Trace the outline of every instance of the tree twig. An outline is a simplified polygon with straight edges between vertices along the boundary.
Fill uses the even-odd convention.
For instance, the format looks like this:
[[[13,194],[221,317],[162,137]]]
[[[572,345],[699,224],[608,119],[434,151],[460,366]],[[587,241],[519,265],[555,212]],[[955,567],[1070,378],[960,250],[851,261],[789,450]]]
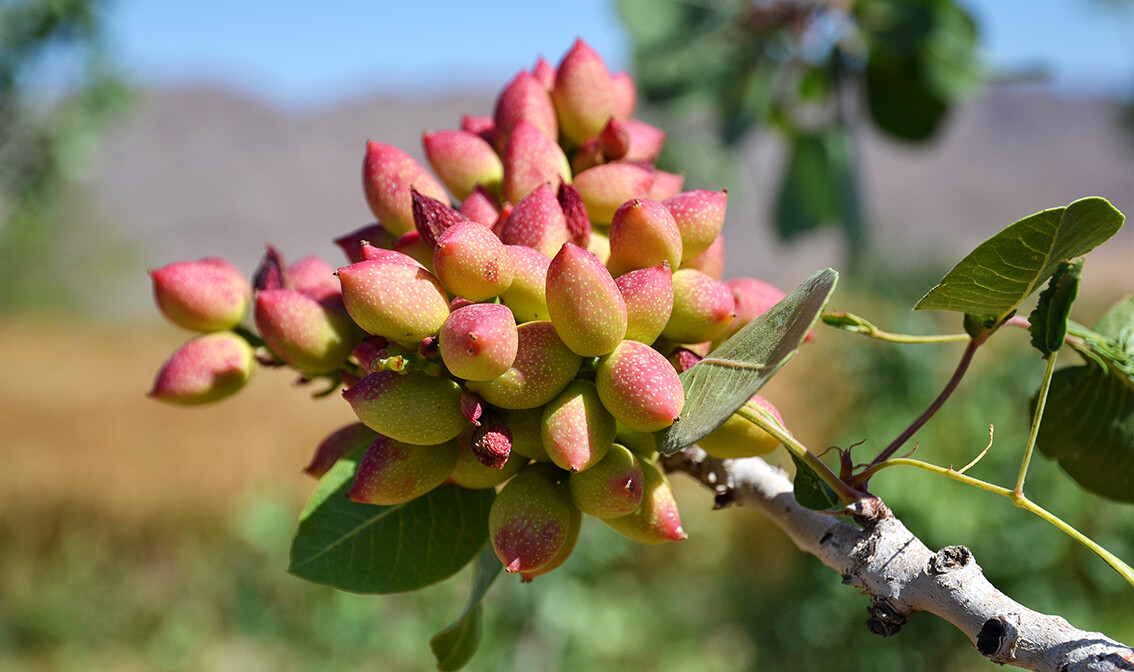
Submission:
[[[935,553],[907,529],[879,499],[862,500],[847,507],[857,526],[836,517],[805,509],[794,500],[792,482],[784,471],[758,458],[723,460],[709,457],[696,446],[661,459],[666,470],[684,472],[716,491],[718,503],[733,502],[761,510],[801,548],[841,574],[844,583],[858,588],[872,600],[866,627],[876,634],[887,636],[895,635],[914,613],[922,611],[937,615],[960,629],[980,653],[994,662],[1042,672],[1117,672],[1134,670],[1134,649],[1102,634],[1077,629],[1061,617],[1042,614],[1017,603],[990,583],[966,546],[949,546]]]

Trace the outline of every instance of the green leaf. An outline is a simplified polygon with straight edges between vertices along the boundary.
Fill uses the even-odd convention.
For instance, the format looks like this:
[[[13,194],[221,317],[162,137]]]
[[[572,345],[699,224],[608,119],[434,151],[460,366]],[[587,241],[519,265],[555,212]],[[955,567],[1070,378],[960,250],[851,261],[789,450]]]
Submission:
[[[1102,496],[1125,502],[1134,502],[1134,389],[1119,376],[1107,374],[1092,366],[1077,366],[1059,370],[1054,374],[1036,444],[1042,454],[1058,461],[1061,467],[1084,488]],[[1032,399],[1033,412],[1036,402]]]
[[[1082,256],[1115,234],[1122,226],[1125,216],[1103,198],[1091,197],[1076,201],[1065,207],[1045,210],[1018,221],[983,243],[967,256],[917,303],[915,310],[946,310],[964,312],[975,323],[997,327],[1014,311],[1020,303],[1051,277],[1062,261]]]
[[[1120,349],[1129,354],[1134,355],[1134,293],[1125,297],[1113,306],[1095,325],[1094,330],[1099,334],[1112,340]]]
[[[680,420],[658,434],[658,450],[663,454],[671,454],[696,442],[716,429],[754,394],[793,356],[825,305],[837,281],[838,274],[833,269],[826,269],[813,275],[774,306],[744,327],[695,366],[680,375],[685,392],[685,403]]]
[[[1050,280],[1046,289],[1041,292],[1038,303],[1029,318],[1032,345],[1047,358],[1063,345],[1067,331],[1067,319],[1072,305],[1076,297],[1082,274],[1083,258],[1072,262],[1062,262]]]
[[[1075,348],[1088,360],[1088,365],[1067,368],[1055,372],[1037,439],[1037,447],[1047,457],[1057,460],[1063,469],[1084,488],[1106,497],[1127,502],[1134,502],[1134,294],[1116,303],[1096,324],[1093,331],[1071,322],[1068,331],[1084,342]],[[1032,411],[1037,402],[1032,399]]]
[[[482,599],[502,569],[502,565],[490,544],[485,544],[476,560],[476,566],[471,595],[464,611],[455,621],[430,639],[430,648],[437,661],[438,670],[449,672],[463,668],[475,653],[480,643],[482,631]]]
[[[773,214],[775,229],[779,239],[789,242],[826,225],[841,224],[854,245],[860,244],[862,224],[857,182],[853,162],[853,145],[845,128],[835,126],[819,132],[797,133],[791,138],[790,156],[777,197]]]
[[[837,494],[810,467],[793,454],[790,455],[796,467],[796,473],[793,483],[793,493],[797,502],[806,508],[813,510],[825,510],[838,508],[840,503]]]
[[[391,506],[360,504],[346,498],[363,451],[356,451],[338,462],[322,479],[301,515],[298,529],[291,548],[289,572],[306,580],[352,592],[381,594],[415,590],[447,578],[465,566],[482,547],[488,536],[488,512],[495,495],[493,489],[473,490],[445,485],[407,503]]]

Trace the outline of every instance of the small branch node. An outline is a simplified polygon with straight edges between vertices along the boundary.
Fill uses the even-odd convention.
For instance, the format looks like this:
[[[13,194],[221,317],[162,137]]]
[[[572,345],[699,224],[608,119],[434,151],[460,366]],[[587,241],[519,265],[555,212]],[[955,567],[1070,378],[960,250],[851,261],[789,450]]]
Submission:
[[[974,560],[971,551],[965,546],[956,545],[944,547],[929,559],[927,570],[929,574],[937,576],[949,573],[963,568]]]
[[[873,634],[883,637],[889,637],[897,634],[908,621],[909,616],[897,608],[884,598],[876,596],[872,598],[872,605],[867,609],[869,616],[866,622],[866,626]]]
[[[977,636],[977,650],[992,661],[1001,664],[1006,664],[1014,661],[1019,637],[1018,625],[1020,620],[1018,614],[1007,614],[988,619],[983,625]]]

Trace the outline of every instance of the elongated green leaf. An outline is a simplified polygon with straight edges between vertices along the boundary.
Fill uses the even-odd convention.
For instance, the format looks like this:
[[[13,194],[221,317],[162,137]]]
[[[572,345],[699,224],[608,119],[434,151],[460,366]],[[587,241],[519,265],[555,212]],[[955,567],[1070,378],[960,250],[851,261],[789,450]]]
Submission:
[[[979,323],[996,326],[1054,273],[1060,262],[1081,256],[1111,237],[1122,227],[1125,216],[1103,198],[1091,197],[1076,201],[1065,207],[1045,210],[1020,220],[983,243],[967,256],[918,302],[914,309],[951,310],[965,313]]]
[[[1121,501],[1134,502],[1134,295],[1114,305],[1097,323],[1093,332],[1071,322],[1071,332],[1084,340],[1084,344],[1076,348],[1088,361],[1087,365],[1068,368],[1055,372],[1037,441],[1040,453],[1058,461],[1062,468],[1083,487],[1100,495]]]
[[[1050,280],[1048,286],[1040,295],[1038,303],[1029,318],[1032,345],[1047,358],[1063,345],[1067,331],[1067,320],[1072,305],[1076,297],[1082,273],[1083,259],[1072,262],[1062,262]]]
[[[685,392],[685,402],[680,421],[658,433],[658,449],[663,454],[671,454],[698,441],[718,427],[766,383],[778,369],[792,357],[825,305],[837,281],[838,274],[831,268],[816,273],[774,306],[751,322],[715,350],[706,358],[680,375]]]
[[[438,670],[447,672],[463,668],[473,656],[479,646],[482,632],[482,599],[502,569],[502,565],[490,544],[486,544],[476,558],[476,566],[471,595],[464,611],[455,621],[430,639],[430,648],[437,661]]]
[[[793,493],[796,500],[800,505],[812,510],[826,510],[840,507],[840,502],[838,496],[821,478],[814,470],[794,455],[790,454],[796,468],[796,472],[793,482]]]
[[[357,451],[340,460],[322,479],[301,515],[297,533],[292,543],[289,572],[306,580],[352,592],[381,594],[415,590],[448,578],[469,562],[486,542],[488,512],[494,497],[494,490],[470,490],[450,485],[442,486],[421,497],[400,505],[382,506],[355,503],[346,498],[363,451]]]

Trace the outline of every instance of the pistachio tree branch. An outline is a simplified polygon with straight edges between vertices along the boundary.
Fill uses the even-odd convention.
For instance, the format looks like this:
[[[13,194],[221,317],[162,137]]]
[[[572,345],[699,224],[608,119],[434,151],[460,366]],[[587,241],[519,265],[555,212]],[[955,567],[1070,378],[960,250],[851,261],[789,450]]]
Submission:
[[[795,544],[841,574],[843,582],[871,596],[867,627],[874,633],[886,637],[896,634],[914,613],[922,611],[937,615],[960,629],[980,653],[994,662],[1042,672],[1114,672],[1134,670],[1134,649],[1102,634],[1077,629],[1061,617],[1042,614],[1018,604],[990,583],[966,546],[949,546],[934,553],[904,526],[880,500],[871,498],[846,507],[857,526],[838,517],[809,510],[795,502],[792,483],[784,471],[758,458],[723,460],[710,457],[695,446],[675,454],[661,459],[669,472],[684,472],[715,491],[719,506],[735,503],[760,510],[789,535]]]

